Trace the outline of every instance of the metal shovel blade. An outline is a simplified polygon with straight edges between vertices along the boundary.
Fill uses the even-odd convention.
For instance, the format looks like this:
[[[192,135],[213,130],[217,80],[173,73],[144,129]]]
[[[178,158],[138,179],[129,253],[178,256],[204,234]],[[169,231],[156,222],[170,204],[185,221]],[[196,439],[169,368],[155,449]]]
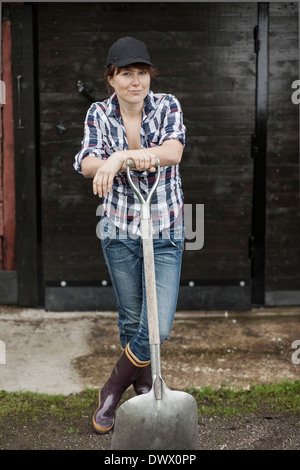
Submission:
[[[198,418],[196,401],[190,394],[180,391],[173,391],[168,388],[162,379],[162,398],[157,401],[153,386],[149,393],[137,396],[127,401],[119,407],[116,414],[115,429],[112,439],[111,449],[116,450],[196,450],[198,447]]]

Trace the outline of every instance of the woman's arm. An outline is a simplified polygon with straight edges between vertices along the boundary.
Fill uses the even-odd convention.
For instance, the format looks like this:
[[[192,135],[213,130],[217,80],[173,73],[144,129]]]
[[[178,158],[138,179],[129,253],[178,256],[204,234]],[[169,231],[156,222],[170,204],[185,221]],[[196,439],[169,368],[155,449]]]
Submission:
[[[151,171],[155,171],[156,159],[159,158],[161,167],[175,165],[180,163],[182,156],[184,147],[181,142],[175,139],[169,139],[171,140],[166,140],[160,145],[145,149],[127,150],[119,152],[121,154],[119,158],[123,159],[122,171],[126,171],[126,163],[127,159],[131,158],[136,164],[134,169],[140,171],[148,170]]]
[[[87,154],[89,155],[85,156],[81,163],[81,168],[83,176],[87,178],[94,178],[95,175],[98,169],[102,167],[106,160],[102,159],[99,158],[92,154]]]
[[[88,178],[93,178],[93,192],[101,197],[105,196],[112,188],[114,176],[121,171],[126,171],[126,162],[130,157],[135,163],[135,169],[138,171],[155,171],[156,159],[159,158],[161,166],[171,166],[180,163],[183,151],[183,146],[177,139],[165,140],[162,145],[145,149],[118,151],[114,153],[106,160],[100,159],[93,155],[86,156],[82,161],[81,166],[83,175]]]
[[[101,197],[106,195],[112,188],[113,180],[116,174],[122,171],[126,171],[126,161],[129,157],[134,160],[136,164],[135,169],[139,171],[148,170],[155,171],[156,157],[150,153],[147,149],[142,150],[124,151],[118,151],[114,153],[106,160],[100,159],[94,155],[90,154],[83,159],[81,163],[82,174],[88,178],[93,178],[93,191],[95,195],[97,194]]]
[[[87,178],[93,178],[93,191],[95,195],[98,193],[99,197],[106,196],[107,192],[111,190],[114,177],[122,168],[124,162],[124,158],[121,154],[124,152],[115,152],[106,160],[100,159],[93,155],[88,155],[83,159],[81,164],[82,174]]]
[[[179,140],[175,139],[170,139],[164,141],[161,145],[154,147],[148,149],[154,156],[160,160],[160,166],[170,166],[175,165],[180,163],[182,157],[184,146]]]

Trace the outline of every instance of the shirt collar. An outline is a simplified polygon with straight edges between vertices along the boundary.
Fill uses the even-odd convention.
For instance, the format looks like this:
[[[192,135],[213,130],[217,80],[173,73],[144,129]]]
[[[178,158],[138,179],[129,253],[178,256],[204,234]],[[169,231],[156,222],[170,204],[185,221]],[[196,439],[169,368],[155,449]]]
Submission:
[[[119,104],[116,93],[115,93],[110,97],[109,101],[108,112],[108,116],[113,117],[114,117],[119,121],[121,116]],[[150,89],[144,101],[143,117],[143,121],[155,107],[154,106],[154,95],[153,93]]]
[[[116,93],[112,93],[114,94],[109,98],[108,112],[108,116],[117,118],[118,120],[120,117],[120,109],[119,104]]]
[[[144,101],[144,111],[145,115],[148,115],[154,108],[155,110],[154,101],[154,95],[152,91],[150,89],[149,92]]]

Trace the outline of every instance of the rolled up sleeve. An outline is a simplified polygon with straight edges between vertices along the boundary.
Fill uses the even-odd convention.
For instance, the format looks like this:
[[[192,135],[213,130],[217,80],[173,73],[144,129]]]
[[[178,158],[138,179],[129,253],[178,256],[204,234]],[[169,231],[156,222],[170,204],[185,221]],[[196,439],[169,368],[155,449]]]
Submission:
[[[77,172],[82,174],[81,164],[84,157],[90,154],[92,154],[99,158],[104,159],[108,158],[104,150],[104,146],[102,134],[98,120],[97,105],[95,102],[89,109],[86,115],[84,126],[84,135],[83,139],[81,143],[81,150],[76,154],[75,159],[73,166]]]
[[[183,123],[183,114],[181,106],[177,98],[173,95],[167,95],[165,99],[165,111],[163,119],[159,144],[161,145],[165,140],[175,139],[180,141],[185,146],[185,138],[186,128]]]

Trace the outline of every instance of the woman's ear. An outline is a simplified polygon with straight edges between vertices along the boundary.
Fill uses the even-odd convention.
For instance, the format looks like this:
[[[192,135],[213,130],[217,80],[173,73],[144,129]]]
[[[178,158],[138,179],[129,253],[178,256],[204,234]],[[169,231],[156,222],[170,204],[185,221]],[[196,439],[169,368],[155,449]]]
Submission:
[[[110,87],[114,88],[113,83],[113,77],[109,78],[108,77],[108,82],[110,86]]]

